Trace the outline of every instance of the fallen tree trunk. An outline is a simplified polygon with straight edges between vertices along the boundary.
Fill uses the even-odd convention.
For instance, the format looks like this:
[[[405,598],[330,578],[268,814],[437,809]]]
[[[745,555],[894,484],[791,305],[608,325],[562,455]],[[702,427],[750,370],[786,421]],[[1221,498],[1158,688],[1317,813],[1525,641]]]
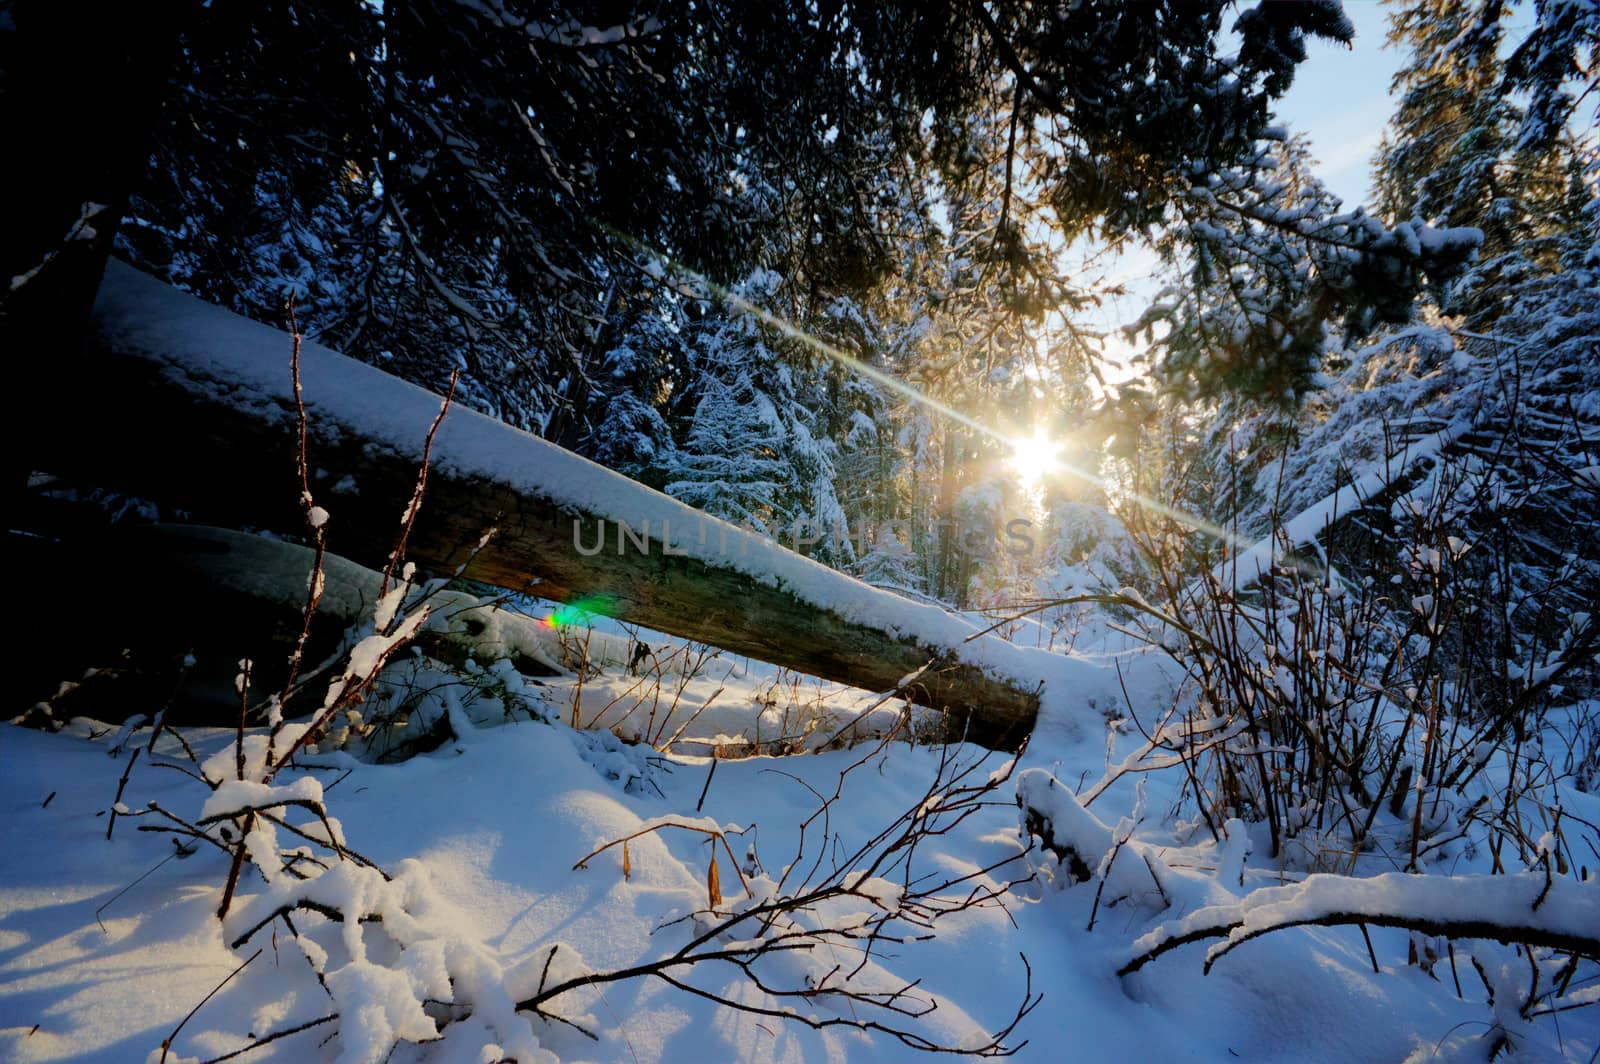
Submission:
[[[793,553],[755,533],[718,521],[544,441],[465,408],[452,408],[435,441],[425,497],[405,554],[420,565],[548,598],[584,602],[595,611],[868,690],[890,690],[933,661],[906,693],[916,702],[951,713],[957,729],[991,746],[1015,745],[1033,728],[1046,678],[1060,674],[1062,694],[1077,661],[1009,644],[938,608],[877,590]],[[48,424],[48,470],[149,498],[215,524],[301,532],[289,335],[211,306],[114,261],[101,290],[83,389]],[[327,527],[331,550],[379,568],[396,541],[401,511],[412,494],[427,428],[439,409],[440,397],[315,345],[306,344],[301,355],[313,495],[333,515]]]

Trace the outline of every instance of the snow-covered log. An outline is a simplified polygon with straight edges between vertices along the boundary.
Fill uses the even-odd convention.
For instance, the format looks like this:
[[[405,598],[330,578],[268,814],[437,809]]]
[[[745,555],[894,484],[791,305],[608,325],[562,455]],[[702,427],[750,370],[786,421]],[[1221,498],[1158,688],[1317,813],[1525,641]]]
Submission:
[[[1032,729],[1047,681],[1066,712],[1097,683],[1085,684],[1088,665],[984,635],[962,617],[873,588],[805,558],[761,535],[721,522],[538,438],[474,411],[454,407],[435,440],[425,502],[406,548],[409,559],[444,573],[464,564],[467,578],[567,601],[584,600],[597,611],[861,688],[890,691],[910,674],[935,661],[907,692],[914,700],[970,722],[969,736],[992,745],[1016,744]],[[51,470],[182,508],[195,518],[232,526],[302,532],[289,335],[198,300],[115,261],[108,270],[95,310],[95,333],[78,392],[62,403],[45,448]],[[309,342],[301,355],[314,500],[329,512],[329,548],[359,562],[380,565],[395,543],[400,515],[413,490],[428,427],[440,408],[439,396]],[[494,535],[474,557],[471,549],[492,529]]]
[[[1600,885],[1532,872],[1514,875],[1428,876],[1394,872],[1364,879],[1328,874],[1312,875],[1301,883],[1257,889],[1236,903],[1202,908],[1181,919],[1154,929],[1133,943],[1134,954],[1118,972],[1127,976],[1158,956],[1183,945],[1213,937],[1225,940],[1208,949],[1204,970],[1241,943],[1277,930],[1306,925],[1331,926],[1354,924],[1395,927],[1456,939],[1483,939],[1548,947],[1600,960]]]

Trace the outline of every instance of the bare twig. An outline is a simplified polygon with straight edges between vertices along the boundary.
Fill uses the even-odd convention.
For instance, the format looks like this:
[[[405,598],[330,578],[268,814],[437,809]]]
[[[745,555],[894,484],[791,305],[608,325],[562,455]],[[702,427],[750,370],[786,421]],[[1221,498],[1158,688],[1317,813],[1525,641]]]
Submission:
[[[237,967],[192,1008],[161,1044],[160,1064],[164,1064],[172,1044],[183,1028],[203,1006],[246,967],[261,955],[263,950],[259,949]]]
[[[380,587],[380,596],[386,594],[395,568],[405,551],[406,544],[423,500],[434,440],[450,407],[460,377],[460,368],[452,370],[446,393],[441,402],[439,410],[426,435],[415,488],[402,518],[401,531],[395,546],[388,559]]]

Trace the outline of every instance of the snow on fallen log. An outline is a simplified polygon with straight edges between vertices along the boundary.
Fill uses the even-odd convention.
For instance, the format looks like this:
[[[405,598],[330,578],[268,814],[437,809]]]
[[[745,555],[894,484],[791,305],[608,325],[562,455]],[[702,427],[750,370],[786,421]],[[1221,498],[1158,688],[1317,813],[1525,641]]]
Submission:
[[[1454,444],[1471,426],[1468,422],[1458,421],[1437,432],[1408,443],[1387,467],[1366,472],[1286,521],[1272,534],[1244,548],[1215,566],[1211,573],[1212,580],[1222,587],[1250,585],[1262,579],[1292,551],[1314,544],[1340,520],[1365,509],[1404,480],[1421,463],[1435,460],[1440,453]]]
[[[1453,939],[1482,939],[1542,946],[1600,959],[1600,884],[1530,872],[1513,875],[1432,876],[1394,872],[1365,879],[1318,873],[1296,884],[1258,889],[1233,904],[1210,906],[1160,926],[1133,942],[1133,956],[1118,970],[1127,976],[1161,955],[1186,944],[1213,938],[1225,939],[1208,949],[1204,969],[1207,974],[1216,960],[1243,943],[1268,933],[1292,927],[1362,924],[1400,928]]]
[[[789,551],[764,536],[724,523],[549,443],[471,410],[452,407],[434,443],[426,497],[407,546],[410,559],[445,572],[464,564],[467,578],[567,601],[587,600],[603,613],[843,683],[881,692],[934,661],[905,693],[970,725],[970,736],[993,745],[1015,744],[1033,728],[1042,700],[1050,719],[1069,729],[1080,706],[1113,692],[1099,667],[1061,655],[1010,644],[937,607],[883,592]],[[95,334],[80,391],[63,404],[41,451],[48,469],[180,507],[214,523],[300,532],[289,335],[194,298],[120,263],[111,263],[95,308]],[[353,560],[380,565],[395,541],[397,517],[412,492],[426,431],[439,409],[439,396],[309,342],[301,356],[315,500],[329,512],[329,546]],[[496,532],[475,556],[471,550],[491,527]]]
[[[1043,848],[1051,852],[1067,867],[1069,876],[1078,882],[1092,879],[1095,870],[1116,843],[1111,827],[1103,823],[1081,805],[1074,794],[1045,769],[1029,768],[1018,774],[1016,798],[1022,817],[1021,827],[1030,835],[1039,839]]]

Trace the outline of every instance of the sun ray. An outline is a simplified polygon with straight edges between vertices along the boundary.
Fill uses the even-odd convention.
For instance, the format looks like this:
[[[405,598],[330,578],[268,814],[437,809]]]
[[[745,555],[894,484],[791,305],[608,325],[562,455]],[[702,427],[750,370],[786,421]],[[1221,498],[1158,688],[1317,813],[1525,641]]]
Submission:
[[[655,269],[668,269],[699,287],[702,299],[706,292],[812,349],[913,402],[919,403],[1010,448],[1016,454],[1018,441],[944,403],[776,315],[639,240],[604,223],[594,223],[608,234],[648,257]],[[1238,556],[1258,544],[1210,520],[1166,504],[1154,498],[1113,485],[1095,473],[1058,458],[1052,454],[1052,471],[1064,473],[1132,502],[1148,512],[1164,516],[1227,545]]]

